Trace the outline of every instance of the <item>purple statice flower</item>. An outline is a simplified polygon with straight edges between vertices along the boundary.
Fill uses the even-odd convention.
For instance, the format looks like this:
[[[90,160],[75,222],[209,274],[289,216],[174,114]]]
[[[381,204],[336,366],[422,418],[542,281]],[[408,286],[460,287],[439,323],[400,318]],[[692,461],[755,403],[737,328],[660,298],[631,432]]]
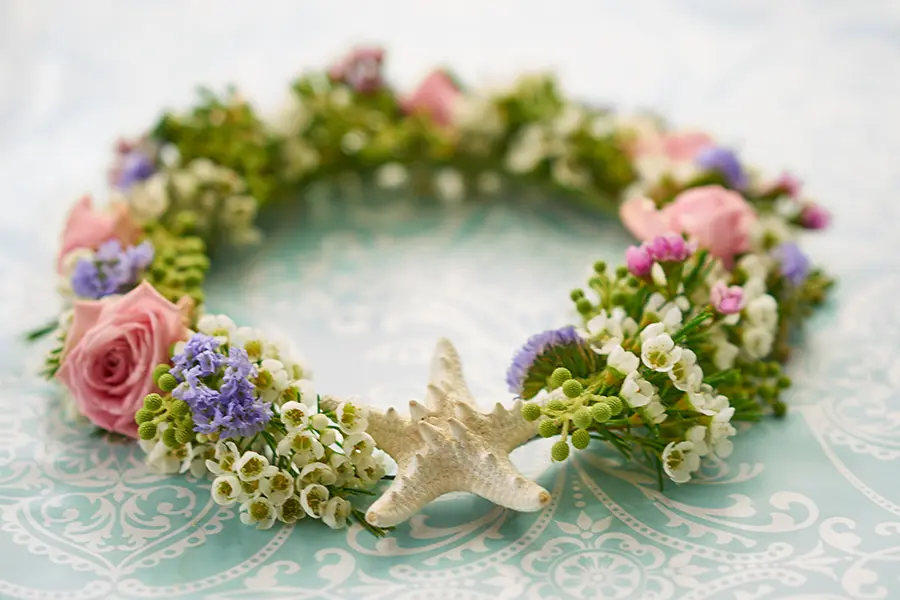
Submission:
[[[185,382],[191,387],[196,387],[200,379],[218,373],[219,369],[225,364],[226,357],[217,351],[220,345],[219,341],[212,337],[202,333],[195,333],[186,343],[182,351],[173,357],[173,366],[170,372],[180,383]]]
[[[723,147],[713,146],[701,150],[696,157],[695,162],[702,169],[719,172],[725,179],[729,187],[736,190],[744,190],[748,184],[748,177],[735,153],[731,150]]]
[[[249,378],[256,376],[257,371],[242,348],[231,348],[227,357],[218,352],[219,342],[203,334],[195,334],[188,342],[182,352],[174,357],[172,372],[181,383],[173,392],[173,396],[186,402],[190,407],[196,432],[206,434],[218,433],[222,439],[256,434],[263,429],[271,417],[271,405],[260,400],[255,393],[256,388]],[[218,374],[223,366],[224,372],[217,389],[211,388],[203,378]]]
[[[506,382],[510,391],[519,394],[531,368],[539,356],[551,348],[581,342],[581,338],[574,326],[567,326],[562,328],[541,332],[530,337],[523,346],[514,356],[506,377]]]
[[[138,283],[142,274],[152,262],[154,250],[152,245],[148,240],[137,246],[130,246],[124,249],[118,240],[111,240],[102,244],[95,253],[93,258],[83,258],[76,263],[71,280],[72,290],[80,298],[97,299],[114,294],[124,293]]]
[[[779,260],[781,264],[780,273],[789,281],[795,285],[800,285],[805,281],[809,273],[810,267],[810,262],[807,256],[802,252],[797,244],[793,242],[784,242],[775,249],[775,255]]]
[[[110,178],[112,185],[121,190],[126,191],[136,184],[146,180],[154,174],[157,169],[154,157],[147,141],[130,142],[126,141],[121,141],[117,144],[116,157],[110,173]]]

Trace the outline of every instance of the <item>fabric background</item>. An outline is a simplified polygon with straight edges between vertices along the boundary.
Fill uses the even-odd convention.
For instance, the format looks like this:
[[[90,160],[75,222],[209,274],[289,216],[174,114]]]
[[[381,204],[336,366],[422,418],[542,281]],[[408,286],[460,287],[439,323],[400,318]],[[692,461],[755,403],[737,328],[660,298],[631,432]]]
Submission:
[[[0,315],[0,597],[5,598],[716,598],[900,598],[900,487],[896,476],[900,450],[900,242],[900,169],[900,6],[896,2],[659,0],[387,2],[43,2],[0,1]],[[410,87],[435,64],[449,65],[469,83],[500,84],[524,69],[554,69],[573,96],[628,108],[653,108],[680,125],[705,127],[772,175],[787,167],[807,182],[806,191],[835,213],[830,232],[804,241],[807,251],[841,280],[831,304],[814,318],[791,363],[790,414],[743,430],[728,465],[708,470],[703,481],[658,492],[651,475],[596,447],[561,466],[549,464],[549,446],[537,441],[515,453],[517,464],[554,492],[554,503],[540,514],[513,514],[468,496],[446,497],[381,542],[355,528],[339,533],[311,524],[262,532],[240,525],[233,510],[213,505],[202,482],[149,475],[133,445],[114,445],[61,415],[56,391],[34,377],[41,353],[21,344],[21,333],[56,313],[52,260],[66,207],[82,192],[103,196],[105,171],[116,136],[141,133],[165,107],[188,106],[196,84],[236,84],[265,110],[276,110],[291,77],[305,68],[322,66],[359,40],[384,43],[389,49],[387,72],[400,88]],[[423,207],[401,198],[389,204],[323,200],[266,218],[276,223],[262,247],[217,267],[209,287],[209,308],[292,337],[314,368],[321,391],[360,395],[383,407],[423,396],[429,351],[440,334],[458,344],[473,391],[483,404],[511,400],[502,380],[511,355],[531,332],[572,321],[568,296],[597,258],[615,261],[629,241],[616,221],[511,197],[492,206]]]

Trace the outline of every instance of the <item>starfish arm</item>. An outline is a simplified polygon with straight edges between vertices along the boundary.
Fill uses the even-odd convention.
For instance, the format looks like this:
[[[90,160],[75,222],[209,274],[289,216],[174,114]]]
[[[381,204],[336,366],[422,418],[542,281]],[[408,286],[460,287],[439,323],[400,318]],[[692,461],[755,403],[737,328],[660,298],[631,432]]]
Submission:
[[[549,504],[551,497],[548,491],[533,481],[526,478],[513,466],[509,459],[508,455],[500,453],[495,454],[489,453],[479,465],[475,466],[469,483],[468,490],[492,502],[510,509],[523,512],[533,512],[541,510]]]
[[[453,479],[441,463],[440,457],[418,454],[398,465],[398,474],[382,496],[371,505],[366,514],[366,520],[371,524],[378,527],[391,527],[403,522],[419,511],[426,505],[441,495],[454,490]],[[444,477],[434,477],[440,472]]]
[[[447,407],[448,396],[452,396],[457,400],[473,404],[474,400],[465,380],[462,369],[462,362],[456,349],[448,339],[441,338],[437,343],[432,359],[429,383],[429,394],[425,401],[431,409],[440,412]],[[435,388],[443,393],[433,393]]]
[[[486,434],[486,438],[507,452],[511,452],[518,447],[526,443],[537,435],[537,423],[525,420],[521,413],[522,401],[518,400],[508,409],[498,402],[488,417],[490,424],[490,429]]]
[[[392,457],[395,461],[399,463],[414,455],[416,451],[422,444],[414,422],[402,416],[392,407],[383,412],[375,409],[369,409],[367,433],[373,438],[377,446]]]

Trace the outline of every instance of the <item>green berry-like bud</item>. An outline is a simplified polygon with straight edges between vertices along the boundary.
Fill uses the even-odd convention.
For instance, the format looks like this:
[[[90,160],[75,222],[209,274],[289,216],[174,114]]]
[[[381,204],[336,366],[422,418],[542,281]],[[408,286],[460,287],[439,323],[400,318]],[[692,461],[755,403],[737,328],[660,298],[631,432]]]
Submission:
[[[153,420],[154,416],[155,416],[154,412],[145,408],[141,408],[136,412],[135,417],[135,423],[140,424]]]
[[[608,421],[612,415],[609,404],[606,402],[601,402],[592,406],[591,409],[592,418],[599,423],[602,423]]]
[[[590,300],[586,298],[582,297],[576,301],[576,308],[580,313],[584,314],[589,313],[593,306]]]
[[[603,260],[594,262],[593,268],[596,273],[601,274],[605,273],[607,265]]]
[[[563,367],[560,367],[555,369],[551,375],[550,380],[550,384],[552,388],[557,388],[561,386],[568,380],[572,378],[572,373],[568,369]]]
[[[171,448],[175,448],[179,446],[179,444],[176,439],[175,429],[170,427],[164,430],[161,437],[162,441],[167,447]]]
[[[575,426],[581,429],[587,429],[593,422],[593,417],[591,409],[583,407],[575,412],[572,418],[572,421]]]
[[[170,365],[166,364],[158,364],[154,369],[152,375],[154,382],[158,381],[159,378],[164,374],[169,373],[170,369]]]
[[[183,275],[184,282],[189,286],[194,286],[198,285],[203,282],[204,274],[202,270],[192,268],[185,271]]]
[[[567,397],[572,398],[576,398],[581,395],[583,391],[583,387],[581,383],[574,379],[570,379],[565,381],[562,387],[563,392]]]
[[[620,306],[624,304],[628,299],[628,295],[620,291],[616,291],[611,294],[610,298],[612,303],[616,306]]]
[[[761,396],[766,399],[774,399],[777,395],[777,389],[773,386],[769,384],[764,384],[758,387],[758,391]]]
[[[138,431],[139,437],[143,440],[151,440],[155,437],[157,430],[157,425],[151,422],[145,422],[140,424]]]
[[[584,429],[579,429],[572,433],[571,437],[572,445],[577,449],[582,450],[588,447],[591,441],[591,437],[588,431]]]
[[[782,417],[786,414],[787,410],[787,406],[781,401],[777,401],[772,404],[775,417]]]
[[[579,289],[575,289],[570,292],[570,297],[572,301],[578,301],[579,299],[584,297],[584,293],[583,290]]]
[[[618,279],[622,279],[627,277],[629,274],[627,267],[623,266],[619,266],[616,270],[616,275]]]
[[[174,433],[175,441],[180,445],[186,444],[191,441],[192,437],[192,432],[188,429],[180,428],[176,428]]]
[[[615,416],[620,414],[624,408],[622,400],[616,396],[610,396],[605,399],[605,402],[608,406],[611,412],[611,416]]]
[[[777,382],[777,386],[782,389],[786,389],[792,385],[792,380],[787,376],[783,375],[778,378]]]
[[[557,398],[553,398],[546,405],[548,410],[555,411],[565,411],[568,407],[567,403],[562,400]]]
[[[522,417],[528,421],[534,421],[538,419],[542,414],[541,408],[537,403],[530,402],[523,405],[521,411]]]
[[[189,406],[186,401],[180,400],[174,400],[170,406],[170,410],[171,414],[177,418],[183,417],[189,414],[190,410]]]
[[[158,394],[154,393],[151,393],[144,398],[144,406],[147,410],[154,411],[159,410],[163,403],[162,397]]]
[[[564,461],[568,457],[569,453],[569,447],[567,443],[563,441],[560,441],[555,443],[552,447],[551,452],[551,456],[554,461]]]
[[[157,381],[157,384],[160,389],[165,392],[171,392],[177,387],[178,383],[175,377],[169,373],[164,373],[166,374],[161,375]]]
[[[555,422],[551,420],[545,420],[540,423],[539,428],[539,436],[546,438],[552,437],[560,433],[560,426]]]

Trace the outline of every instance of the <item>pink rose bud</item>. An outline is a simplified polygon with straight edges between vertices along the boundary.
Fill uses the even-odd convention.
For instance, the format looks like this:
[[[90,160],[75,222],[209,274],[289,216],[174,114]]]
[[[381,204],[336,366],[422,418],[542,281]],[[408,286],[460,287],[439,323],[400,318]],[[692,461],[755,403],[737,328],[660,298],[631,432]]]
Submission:
[[[644,244],[644,246],[651,259],[657,262],[681,262],[687,259],[692,253],[693,249],[685,240],[681,235],[666,235],[664,236],[658,236],[649,242]]]
[[[64,257],[74,250],[85,248],[95,251],[103,243],[114,239],[120,241],[123,246],[133,245],[137,241],[141,231],[131,217],[126,205],[119,203],[113,205],[110,211],[102,211],[94,210],[90,196],[85,196],[79,200],[71,210],[63,230],[60,250],[57,261],[58,269],[62,273]]]
[[[720,281],[713,286],[711,290],[711,302],[716,310],[720,313],[728,315],[740,312],[744,306],[744,294],[743,289],[739,286],[727,286],[724,282]]]
[[[420,112],[428,115],[436,123],[443,126],[449,126],[452,122],[452,113],[454,104],[461,95],[459,88],[450,76],[444,70],[438,70],[433,72],[425,78],[411,95],[401,101],[401,106],[406,113]]]
[[[805,205],[800,215],[800,223],[804,228],[814,230],[820,230],[828,227],[830,220],[830,216],[829,212],[819,205],[815,203],[810,203]]]
[[[642,278],[649,275],[653,264],[653,260],[644,246],[631,246],[626,251],[626,264],[629,271],[632,275]]]

